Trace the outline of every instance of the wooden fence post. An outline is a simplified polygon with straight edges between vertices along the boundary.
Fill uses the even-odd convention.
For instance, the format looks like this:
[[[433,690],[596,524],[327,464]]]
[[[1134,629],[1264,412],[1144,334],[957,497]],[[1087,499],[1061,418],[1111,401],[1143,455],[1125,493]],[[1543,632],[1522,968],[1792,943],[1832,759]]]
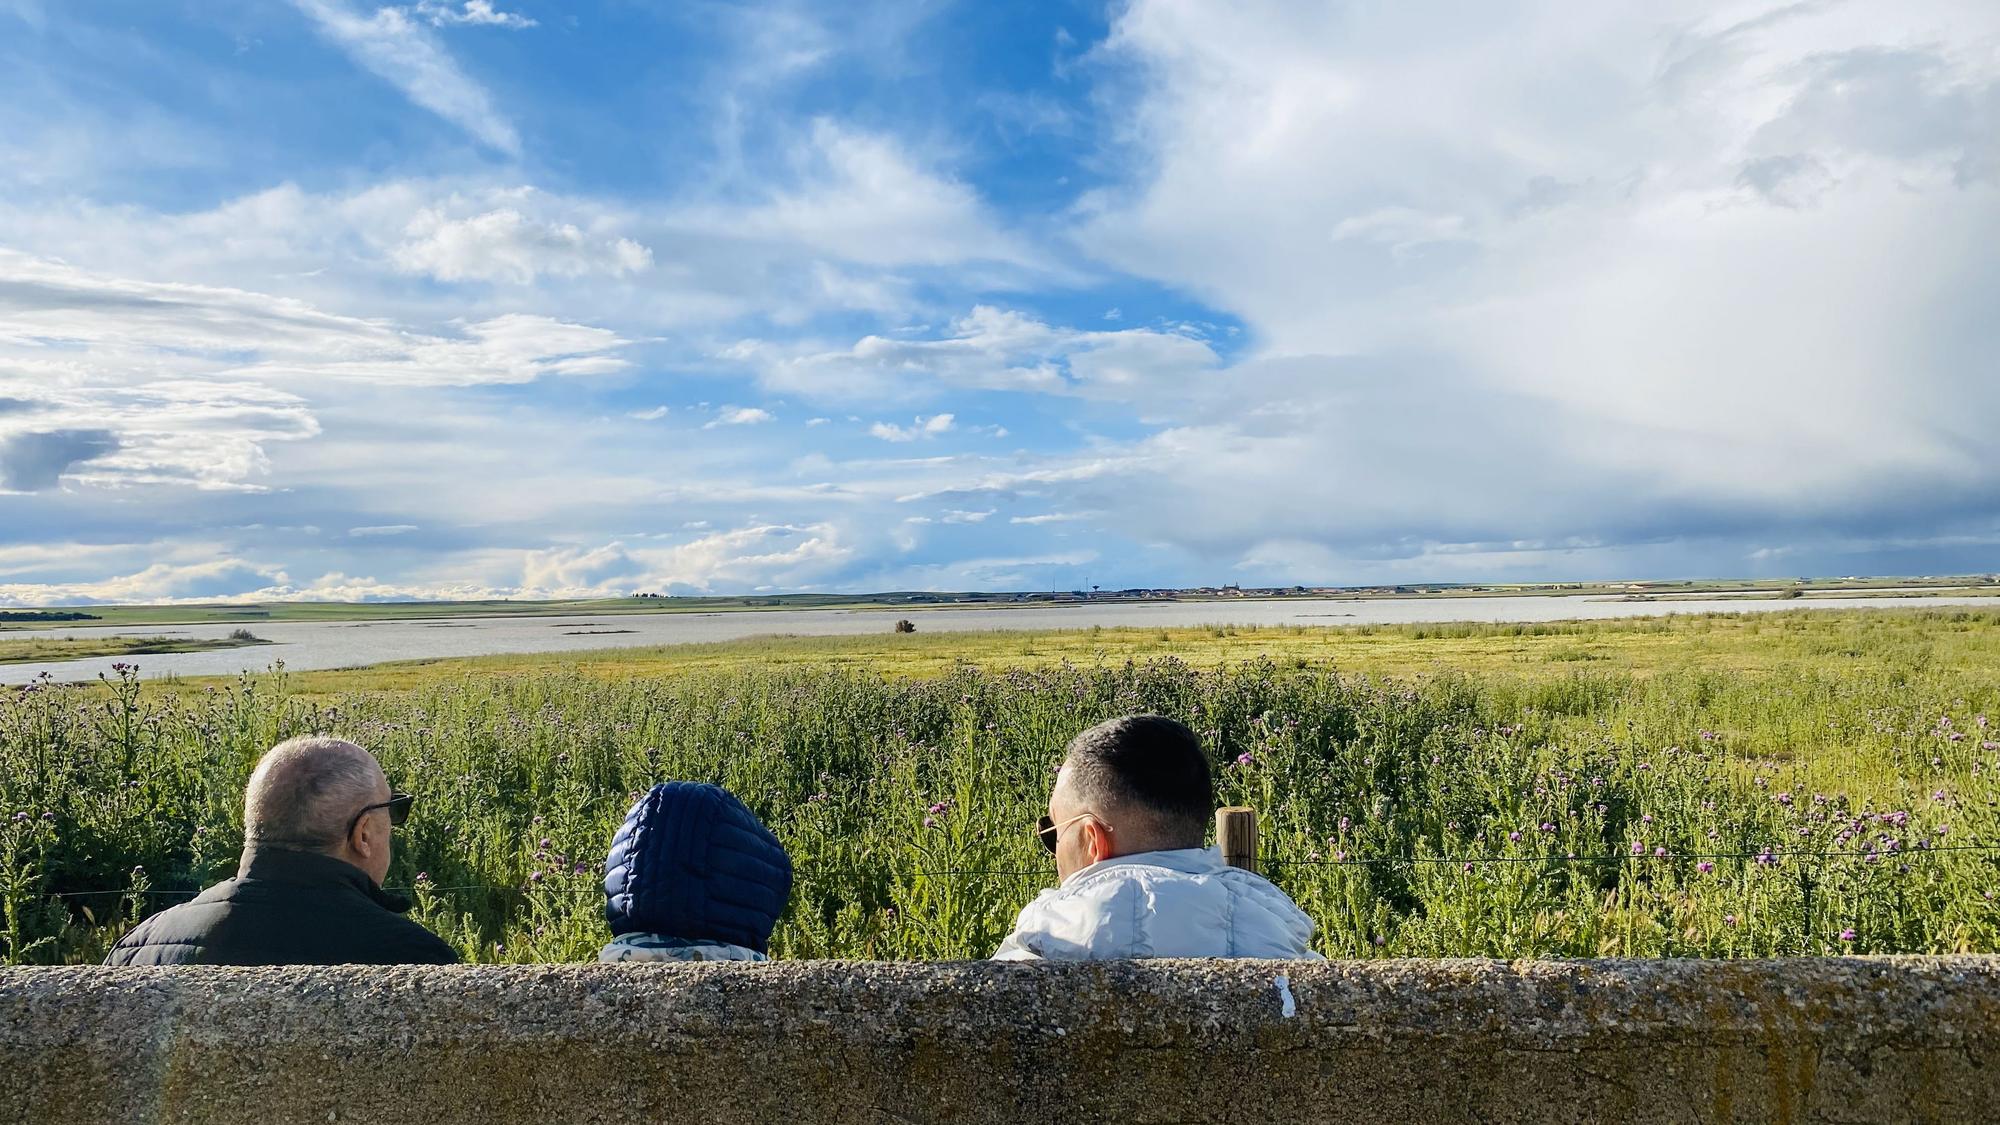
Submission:
[[[1217,843],[1226,864],[1256,872],[1258,868],[1258,823],[1256,810],[1249,807],[1233,806],[1219,809],[1216,814],[1216,833]]]

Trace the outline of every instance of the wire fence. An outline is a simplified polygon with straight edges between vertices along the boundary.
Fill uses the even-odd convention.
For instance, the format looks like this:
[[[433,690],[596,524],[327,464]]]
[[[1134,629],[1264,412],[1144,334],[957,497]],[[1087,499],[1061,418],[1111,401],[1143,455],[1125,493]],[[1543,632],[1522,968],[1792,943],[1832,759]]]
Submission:
[[[1969,843],[1935,844],[1922,841],[1906,849],[1804,849],[1767,846],[1752,850],[1697,852],[1621,852],[1580,855],[1351,855],[1340,858],[1260,858],[1259,871],[1274,875],[1291,868],[1459,866],[1468,869],[1485,866],[1587,867],[1614,864],[1663,865],[1748,859],[1773,868],[1791,862],[1823,862],[1845,860],[1906,863],[1913,859],[1940,853],[2000,854],[2000,844]],[[797,882],[856,882],[889,879],[946,878],[1024,879],[1056,880],[1053,863],[1037,869],[989,869],[955,868],[904,870],[893,867],[859,868],[803,868],[794,874]],[[40,897],[62,899],[111,896],[190,897],[202,894],[202,889],[129,888],[52,892]],[[520,891],[522,884],[488,883],[450,884],[425,883],[417,886],[399,885],[385,888],[400,893],[443,893],[477,891]]]

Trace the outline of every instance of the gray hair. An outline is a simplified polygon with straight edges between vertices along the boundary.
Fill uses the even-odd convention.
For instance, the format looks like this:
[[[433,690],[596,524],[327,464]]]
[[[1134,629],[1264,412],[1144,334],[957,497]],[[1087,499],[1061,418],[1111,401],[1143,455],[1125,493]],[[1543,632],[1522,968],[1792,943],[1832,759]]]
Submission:
[[[294,738],[272,748],[261,758],[247,785],[245,803],[245,844],[328,852],[340,847],[358,810],[375,800],[385,775],[370,752],[351,742],[325,735]]]
[[[1105,721],[1077,735],[1067,747],[1064,769],[1073,794],[1093,812],[1119,816],[1119,827],[1137,840],[1161,849],[1201,847],[1213,809],[1213,784],[1207,755],[1197,735],[1182,723],[1160,715],[1130,715]]]

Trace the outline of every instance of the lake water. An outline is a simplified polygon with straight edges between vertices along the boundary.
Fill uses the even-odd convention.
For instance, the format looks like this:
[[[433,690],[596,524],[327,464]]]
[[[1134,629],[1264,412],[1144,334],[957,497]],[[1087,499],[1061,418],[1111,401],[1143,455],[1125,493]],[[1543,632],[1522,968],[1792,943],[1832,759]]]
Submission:
[[[1796,599],[1792,600],[1631,602],[1610,598],[1528,596],[1480,598],[1304,599],[1076,604],[995,608],[946,607],[881,610],[787,610],[527,618],[465,618],[425,621],[255,623],[248,627],[272,644],[208,652],[146,655],[49,663],[0,665],[0,683],[25,683],[46,670],[62,681],[93,679],[119,661],[137,664],[143,675],[226,675],[265,668],[277,660],[294,670],[344,668],[392,661],[712,642],[775,634],[822,636],[888,633],[898,618],[911,618],[922,632],[1071,629],[1095,626],[1154,628],[1207,625],[1324,626],[1462,621],[1517,622],[1615,618],[1711,612],[1763,612],[1800,609],[1968,605],[1993,608],[2000,600],[1975,597]],[[240,624],[162,627],[79,627],[39,631],[33,635],[79,637],[114,635],[223,638]]]

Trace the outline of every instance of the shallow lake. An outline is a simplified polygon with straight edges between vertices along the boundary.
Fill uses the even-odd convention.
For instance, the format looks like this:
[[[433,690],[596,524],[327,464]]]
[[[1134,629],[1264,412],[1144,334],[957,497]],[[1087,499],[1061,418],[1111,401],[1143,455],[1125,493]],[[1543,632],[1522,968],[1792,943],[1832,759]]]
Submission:
[[[761,635],[831,636],[888,633],[896,619],[908,617],[924,632],[1226,625],[1263,626],[1327,626],[1461,621],[1532,622],[1714,612],[1763,612],[1812,608],[2000,606],[2000,600],[1976,597],[1792,599],[1634,602],[1602,597],[1529,596],[1478,598],[1305,599],[1074,604],[997,608],[945,607],[880,610],[785,610],[525,618],[470,618],[352,622],[265,622],[248,626],[272,644],[207,652],[110,657],[50,663],[0,665],[0,683],[24,683],[47,671],[64,681],[92,679],[121,661],[138,665],[143,675],[226,675],[264,669],[277,660],[294,670],[344,668],[392,661],[715,642]],[[223,638],[242,624],[82,627],[37,631],[33,636],[115,636]]]

